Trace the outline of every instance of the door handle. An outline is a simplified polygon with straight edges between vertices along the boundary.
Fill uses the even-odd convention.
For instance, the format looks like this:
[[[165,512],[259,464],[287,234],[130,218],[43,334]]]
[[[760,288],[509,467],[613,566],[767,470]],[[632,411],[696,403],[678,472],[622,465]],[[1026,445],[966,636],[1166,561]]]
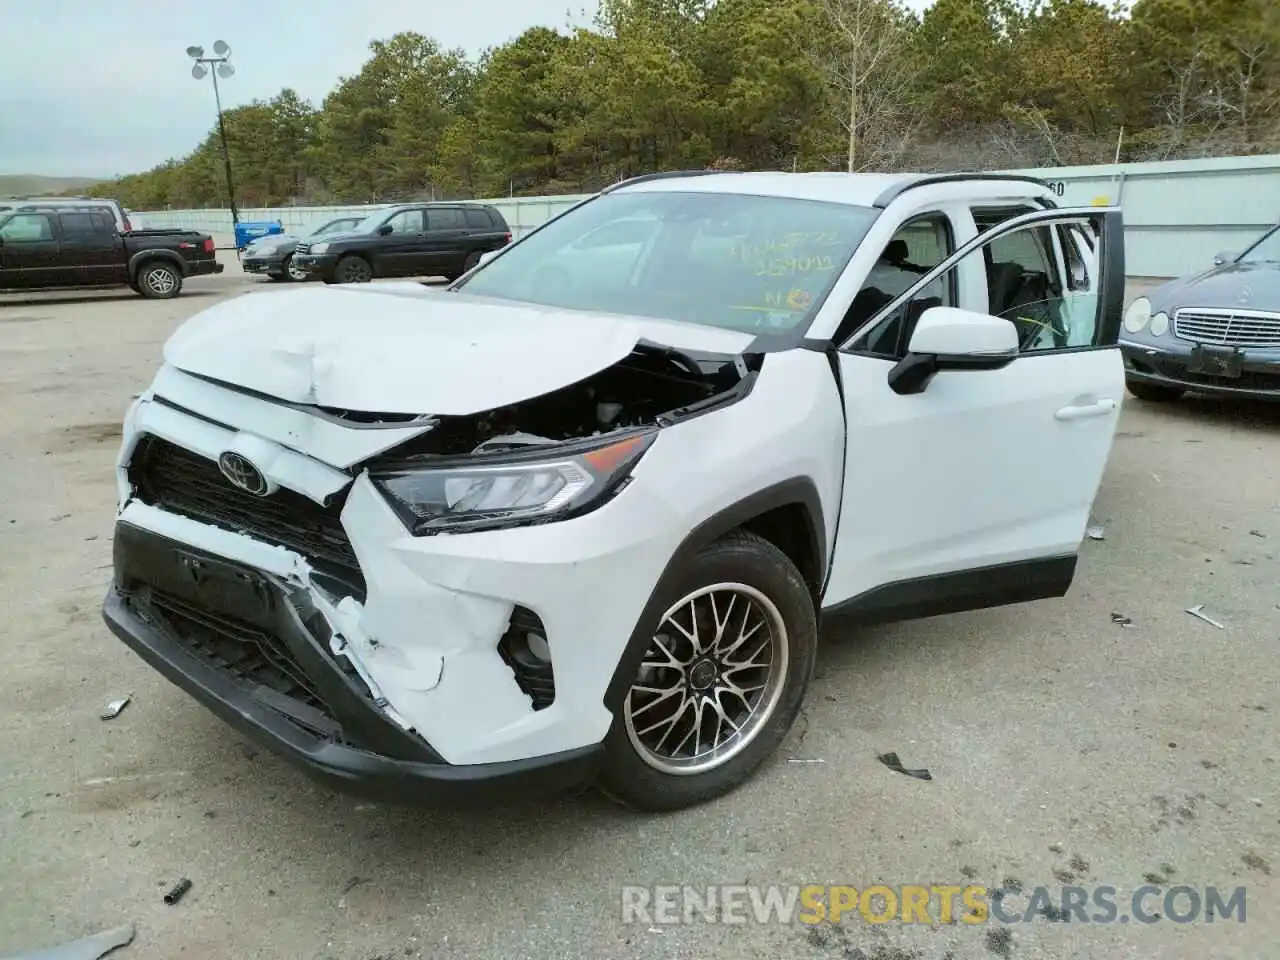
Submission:
[[[1106,398],[1091,404],[1079,405],[1070,405],[1055,411],[1055,419],[1062,421],[1078,420],[1095,417],[1104,416],[1112,412],[1118,407],[1114,399]]]

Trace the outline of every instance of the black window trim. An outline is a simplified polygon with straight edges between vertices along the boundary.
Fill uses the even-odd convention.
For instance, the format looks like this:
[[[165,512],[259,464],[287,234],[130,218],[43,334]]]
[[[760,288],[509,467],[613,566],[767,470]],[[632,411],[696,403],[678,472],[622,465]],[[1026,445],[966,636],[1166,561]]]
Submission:
[[[946,262],[956,251],[956,230],[950,214],[940,208],[914,214],[898,225],[890,239],[890,243],[905,229],[913,224],[923,220],[942,220],[946,236],[946,251],[941,262]],[[858,328],[849,338],[845,338],[844,343],[851,343],[872,331],[878,324],[876,317],[887,319],[891,315],[882,310],[872,320]],[[846,352],[858,355],[898,361],[900,357],[892,357],[875,351],[849,348]],[[953,273],[948,282],[948,295],[953,305],[958,302],[958,286],[957,279]]]
[[[880,322],[891,313],[915,297],[943,273],[954,268],[964,259],[987,244],[996,236],[1048,221],[1101,221],[1100,239],[1116,221],[1108,215],[1120,213],[1117,207],[1054,207],[1045,208],[1004,221],[967,241],[949,257],[910,287],[836,347],[837,352],[880,359],[886,358],[853,350],[850,346],[862,331]],[[1094,336],[1095,342],[1101,330],[1110,328],[1107,342],[1019,353],[1017,359],[1058,356],[1069,353],[1118,349],[1117,339],[1124,307],[1123,279],[1114,303],[1099,303],[1098,310],[1101,315]],[[1108,255],[1099,265],[1098,287],[1101,291],[1110,278],[1110,273],[1118,269],[1123,277],[1124,259],[1123,229],[1118,236],[1106,236],[1104,245]]]

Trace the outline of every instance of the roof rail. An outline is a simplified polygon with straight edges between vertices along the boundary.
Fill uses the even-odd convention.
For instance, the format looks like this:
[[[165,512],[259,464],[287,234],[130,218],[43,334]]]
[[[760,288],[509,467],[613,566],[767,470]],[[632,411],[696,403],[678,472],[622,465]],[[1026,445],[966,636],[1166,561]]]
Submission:
[[[665,171],[641,175],[617,182],[601,190],[599,194],[607,194],[624,187],[646,182],[667,179],[699,176],[724,172],[716,170],[703,169],[699,170]]]
[[[1048,188],[1047,182],[1038,178],[1019,174],[968,172],[964,173],[932,174],[922,174],[912,179],[907,179],[894,184],[882,192],[873,203],[874,207],[882,209],[911,189],[929,185],[978,180],[983,181],[1004,181],[1033,183]]]

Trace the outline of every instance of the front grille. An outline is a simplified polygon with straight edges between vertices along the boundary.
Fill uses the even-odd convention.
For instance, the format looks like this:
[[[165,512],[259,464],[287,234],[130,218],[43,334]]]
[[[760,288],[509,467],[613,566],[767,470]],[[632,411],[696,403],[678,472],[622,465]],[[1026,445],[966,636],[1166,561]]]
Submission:
[[[323,507],[305,496],[283,488],[266,497],[253,496],[229,484],[213,461],[150,434],[139,441],[129,465],[129,479],[142,503],[293,550],[306,558],[320,572],[327,573],[362,592],[365,586],[354,552],[340,520],[343,497]]]
[[[1269,348],[1280,349],[1280,314],[1247,310],[1196,309],[1177,310],[1174,319],[1174,332],[1179,338],[1201,343],[1249,348]]]
[[[166,635],[203,660],[249,686],[262,686],[294,700],[319,713],[329,722],[314,725],[328,727],[332,725],[334,715],[280,638],[256,625],[199,609],[175,597],[152,590],[147,593],[144,611],[163,620]],[[298,710],[291,714],[297,720]]]
[[[305,254],[310,253],[311,245],[308,243],[299,242],[295,247],[295,254]]]

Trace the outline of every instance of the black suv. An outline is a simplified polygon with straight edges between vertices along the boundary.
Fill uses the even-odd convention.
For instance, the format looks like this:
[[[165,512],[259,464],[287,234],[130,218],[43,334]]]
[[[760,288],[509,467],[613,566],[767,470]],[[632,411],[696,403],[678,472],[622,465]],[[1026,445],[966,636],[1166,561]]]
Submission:
[[[356,230],[298,243],[293,259],[294,268],[330,283],[367,282],[375,278],[443,276],[452,281],[474,267],[483,253],[499,249],[513,239],[506,221],[494,206],[472,203],[424,203],[395,206],[370,215]]]

